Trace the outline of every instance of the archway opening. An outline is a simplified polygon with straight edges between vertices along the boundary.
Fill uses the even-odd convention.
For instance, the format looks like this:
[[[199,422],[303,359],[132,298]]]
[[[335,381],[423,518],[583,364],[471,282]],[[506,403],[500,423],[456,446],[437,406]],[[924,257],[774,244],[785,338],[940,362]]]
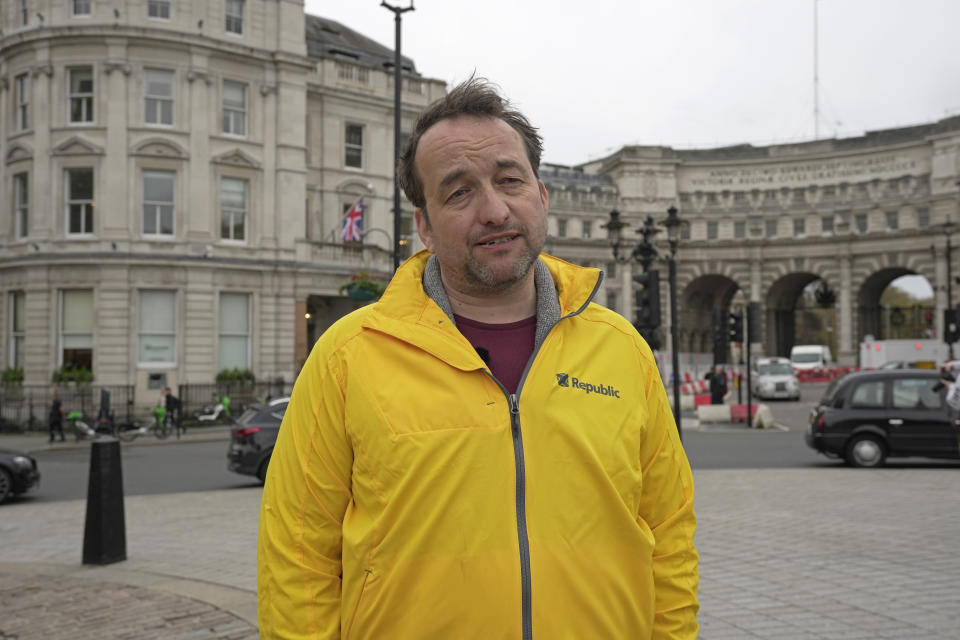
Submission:
[[[918,339],[935,337],[935,303],[933,290],[926,278],[903,268],[891,268],[876,272],[866,279],[858,294],[858,312],[859,326],[857,342],[862,342],[867,334],[877,340],[890,339]]]

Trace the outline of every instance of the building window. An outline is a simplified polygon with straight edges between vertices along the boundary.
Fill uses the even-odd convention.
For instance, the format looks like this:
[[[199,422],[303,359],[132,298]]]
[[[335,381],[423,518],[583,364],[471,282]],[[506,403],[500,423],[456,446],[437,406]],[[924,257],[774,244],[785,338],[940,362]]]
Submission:
[[[855,217],[855,221],[856,229],[858,233],[866,233],[868,230],[868,218],[867,214],[857,214]]]
[[[822,228],[822,233],[825,235],[832,235],[834,232],[834,218],[831,214],[827,216],[823,216],[821,220]]]
[[[246,136],[247,100],[247,84],[224,80],[223,85],[222,130],[225,134],[240,136]]]
[[[148,0],[147,9],[148,17],[153,18],[166,19],[170,19],[170,0]]]
[[[715,222],[707,222],[707,240],[716,240],[718,237],[718,223],[714,221]]]
[[[617,262],[609,262],[606,266],[606,270],[605,277],[609,279],[617,278]]]
[[[71,0],[72,10],[72,15],[77,16],[86,16],[91,14],[91,0]]]
[[[766,237],[771,238],[777,237],[778,225],[778,221],[775,219],[766,219],[765,222],[765,233]]]
[[[20,20],[22,26],[27,26],[29,22],[29,4],[28,0],[20,0]]]
[[[67,234],[93,234],[94,193],[93,176],[93,169],[89,168],[67,169]]]
[[[176,361],[176,292],[169,290],[141,290],[139,294],[138,307],[138,363],[173,365]]]
[[[345,80],[365,84],[369,84],[369,69],[355,64],[337,61],[335,64],[338,79]]]
[[[23,368],[25,360],[25,329],[26,319],[25,292],[11,292],[10,297],[10,330],[8,366],[16,368]]]
[[[147,170],[143,172],[143,235],[165,235],[172,236],[174,232],[174,194],[175,172]]]
[[[561,238],[566,237],[567,233],[567,219],[557,219],[557,236]]]
[[[691,234],[690,224],[682,224],[680,228],[680,240],[690,240]]]
[[[15,237],[19,239],[25,238],[28,234],[29,224],[29,182],[27,173],[20,173],[13,176],[14,193]]]
[[[68,69],[69,81],[69,121],[73,123],[86,123],[93,122],[94,113],[93,108],[93,70],[89,67]]]
[[[799,218],[801,219],[794,219],[793,223],[794,233],[794,237],[801,237],[805,236],[805,219]]]
[[[14,81],[15,107],[15,120],[16,130],[23,131],[30,128],[30,88],[29,75],[25,73],[16,76]]]
[[[145,122],[148,124],[173,126],[174,90],[174,71],[151,69],[145,69]]]
[[[221,183],[220,197],[221,211],[221,238],[227,240],[246,241],[246,220],[248,208],[248,184],[247,180],[232,178],[222,178]]]
[[[616,311],[618,307],[618,297],[616,292],[607,292],[606,297],[606,308]]]
[[[887,211],[886,216],[887,230],[892,231],[897,230],[899,227],[898,211]]]
[[[243,33],[243,24],[244,0],[226,0],[226,8],[225,15],[226,19],[225,28],[228,33],[232,33],[240,35]]]
[[[60,346],[61,365],[69,369],[85,368],[92,372],[93,331],[93,291],[89,289],[61,290]]]
[[[741,239],[745,238],[746,234],[746,223],[742,221],[736,221],[734,224],[734,237],[737,239]]]
[[[250,367],[249,355],[250,351],[250,295],[243,293],[221,293],[219,307],[218,370],[229,369],[245,369]]]
[[[588,220],[582,221],[582,239],[590,239],[592,236],[592,221]]]
[[[363,126],[355,124],[347,124],[345,131],[345,166],[349,168],[363,169]]]
[[[924,228],[929,227],[930,221],[928,208],[917,208],[917,224],[918,228]]]

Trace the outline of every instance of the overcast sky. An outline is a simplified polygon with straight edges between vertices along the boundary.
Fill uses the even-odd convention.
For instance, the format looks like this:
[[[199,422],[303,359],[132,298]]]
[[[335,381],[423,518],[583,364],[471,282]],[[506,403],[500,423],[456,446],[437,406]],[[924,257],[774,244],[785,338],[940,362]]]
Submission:
[[[415,11],[403,14],[403,53],[413,58],[421,74],[453,84],[466,79],[473,71],[495,82],[540,127],[545,140],[544,161],[573,165],[603,156],[627,144],[661,144],[677,147],[708,147],[742,143],[765,144],[813,138],[814,0],[588,0],[414,0]],[[929,122],[960,113],[960,0],[819,0],[820,137],[859,135],[870,130]],[[306,0],[307,13],[329,17],[392,48],[394,44],[394,16],[376,0]],[[390,4],[409,6],[409,0],[396,0]]]

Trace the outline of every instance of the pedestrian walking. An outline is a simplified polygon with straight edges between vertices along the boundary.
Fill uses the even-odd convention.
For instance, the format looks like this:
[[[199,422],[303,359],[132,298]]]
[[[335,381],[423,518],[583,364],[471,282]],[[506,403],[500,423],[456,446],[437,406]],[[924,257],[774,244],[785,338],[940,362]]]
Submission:
[[[723,367],[711,367],[709,383],[711,398],[711,404],[716,405],[723,404],[724,398],[727,392],[727,385],[726,378],[723,372]]]
[[[64,410],[56,392],[52,392],[50,396],[51,404],[49,414],[49,442],[52,443],[55,441],[55,433],[59,433],[59,438],[61,442],[65,440],[63,429],[63,424]]]
[[[174,396],[170,388],[165,385],[162,389],[162,394],[164,397],[164,406],[166,410],[166,415],[178,431],[185,431],[181,424],[181,402],[178,397]]]
[[[692,640],[697,636],[698,557],[694,544],[693,479],[652,352],[628,320],[594,302],[603,274],[541,253],[547,234],[548,192],[538,176],[542,140],[534,127],[484,80],[470,79],[430,106],[418,117],[401,158],[399,181],[413,205],[417,231],[426,248],[399,267],[380,301],[345,316],[321,335],[298,378],[273,450],[261,504],[258,558],[258,620],[264,640],[284,638],[664,638]]]

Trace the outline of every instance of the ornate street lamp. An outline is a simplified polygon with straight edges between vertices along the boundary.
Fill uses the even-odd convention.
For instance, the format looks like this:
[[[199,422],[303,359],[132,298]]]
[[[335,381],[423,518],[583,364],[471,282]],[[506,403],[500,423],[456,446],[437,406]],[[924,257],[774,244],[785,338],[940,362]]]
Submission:
[[[676,254],[680,238],[682,226],[688,224],[688,221],[680,219],[677,208],[672,205],[667,211],[667,218],[660,223],[666,228],[669,247],[669,256],[668,260],[671,321],[671,358],[674,404],[674,415],[679,435],[682,439],[680,396],[679,353],[679,334],[676,277]]]
[[[408,7],[393,6],[382,0],[381,5],[395,14],[395,44],[394,67],[394,166],[393,174],[394,182],[394,196],[393,203],[394,207],[393,262],[394,272],[398,269],[400,263],[401,249],[401,216],[400,191],[398,173],[399,157],[401,150],[401,98],[402,76],[401,37],[401,17],[403,13],[414,10],[413,0],[411,0]]]
[[[957,337],[957,326],[960,319],[956,315],[956,311],[953,306],[952,297],[952,285],[953,281],[952,270],[952,255],[951,236],[956,226],[950,218],[941,226],[946,237],[947,293],[947,311],[945,315],[944,338],[948,345],[949,355],[951,361],[954,357],[954,351],[953,344]]]

